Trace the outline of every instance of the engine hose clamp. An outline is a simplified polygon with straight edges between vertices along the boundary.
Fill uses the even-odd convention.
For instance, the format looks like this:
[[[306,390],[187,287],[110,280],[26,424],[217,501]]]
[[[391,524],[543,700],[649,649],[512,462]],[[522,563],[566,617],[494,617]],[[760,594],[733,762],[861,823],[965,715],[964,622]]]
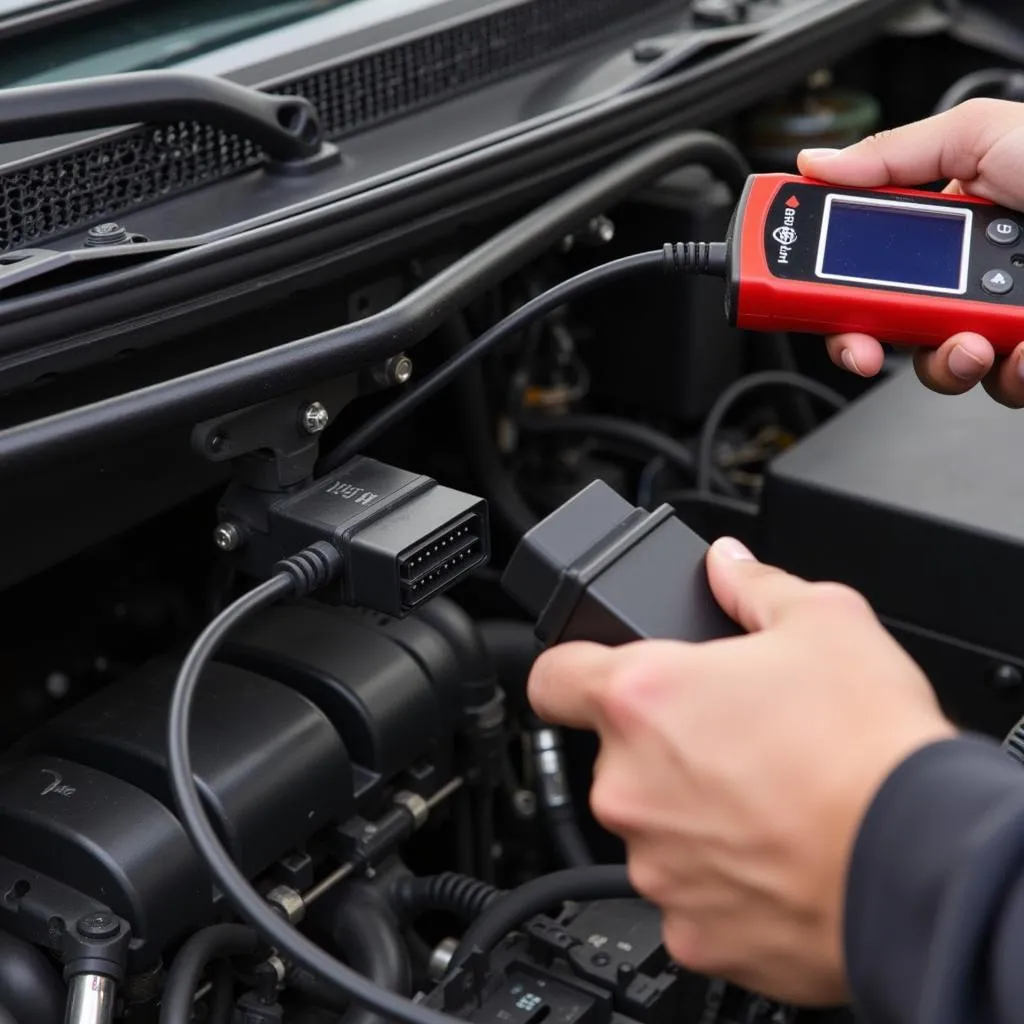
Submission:
[[[415,828],[419,829],[429,819],[430,809],[425,799],[410,791],[400,791],[393,796],[393,803],[407,811],[412,816]]]
[[[304,919],[306,907],[303,897],[297,890],[285,885],[278,885],[271,889],[265,896],[266,901],[281,912],[291,925],[298,924]]]

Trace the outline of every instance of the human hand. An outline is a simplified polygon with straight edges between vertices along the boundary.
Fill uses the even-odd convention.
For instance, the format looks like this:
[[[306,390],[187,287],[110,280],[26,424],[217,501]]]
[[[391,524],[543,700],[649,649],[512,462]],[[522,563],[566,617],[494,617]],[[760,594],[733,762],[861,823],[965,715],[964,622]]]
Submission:
[[[677,962],[699,973],[729,980],[769,997],[806,1006],[838,1005],[846,999],[842,930],[846,871],[862,818],[886,777],[915,750],[954,734],[922,673],[883,628],[862,598],[839,585],[811,584],[757,563],[736,541],[723,541],[712,548],[707,567],[717,600],[751,635],[699,645],[647,641],[614,649],[575,643],[549,650],[536,662],[528,692],[537,714],[549,722],[598,732],[601,743],[590,801],[596,818],[627,844],[630,877],[639,893],[662,908],[666,948]]]
[[[868,188],[888,186],[916,187],[938,180],[951,179],[946,191],[986,198],[1008,208],[1024,210],[1024,182],[1019,171],[1024,162],[1024,104],[992,99],[972,99],[946,113],[875,136],[841,151],[808,150],[799,157],[800,173],[832,184]],[[1024,343],[1007,356],[997,358],[991,345],[981,335],[966,333],[952,337],[937,350],[916,352],[914,361],[919,377],[932,390],[949,395],[964,394],[980,382],[997,402],[1015,408],[1024,407]],[[828,338],[828,351],[835,364],[864,377],[874,377],[881,369],[885,355],[879,341],[864,335],[853,334]]]

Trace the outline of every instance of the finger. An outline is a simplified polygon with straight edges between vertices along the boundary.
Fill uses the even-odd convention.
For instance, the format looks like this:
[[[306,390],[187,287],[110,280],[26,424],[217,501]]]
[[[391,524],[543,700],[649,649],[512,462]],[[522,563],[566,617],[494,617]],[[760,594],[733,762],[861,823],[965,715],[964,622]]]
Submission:
[[[807,600],[810,584],[775,568],[760,564],[743,545],[730,538],[717,541],[709,551],[707,563],[710,584],[715,597],[725,612],[738,624],[750,633],[770,629]]]
[[[884,351],[882,345],[875,339],[863,334],[847,334],[830,337],[826,341],[826,346],[830,357],[836,365],[858,376],[869,378],[876,376],[882,369],[884,362]]]
[[[1019,104],[989,100],[969,102],[936,116],[869,137],[843,150],[807,150],[799,156],[798,164],[802,174],[836,184],[860,187],[881,187],[889,185],[919,185],[945,178],[972,181],[978,177],[980,163],[997,140],[1011,130],[1024,126],[1024,111]]]
[[[964,333],[952,337],[936,350],[922,349],[915,353],[914,364],[920,380],[932,390],[945,395],[961,395],[969,391],[986,377],[992,369],[995,362],[995,353],[990,344],[982,337],[976,334]]]
[[[540,656],[535,663],[528,682],[528,696],[535,713],[547,722],[584,730],[597,730],[600,720],[600,696],[606,687],[614,659],[614,651],[596,644],[574,643],[552,648]]]
[[[997,360],[994,368],[983,381],[986,391],[999,403],[1014,409],[1024,408],[1024,344],[1020,344],[1007,358]]]

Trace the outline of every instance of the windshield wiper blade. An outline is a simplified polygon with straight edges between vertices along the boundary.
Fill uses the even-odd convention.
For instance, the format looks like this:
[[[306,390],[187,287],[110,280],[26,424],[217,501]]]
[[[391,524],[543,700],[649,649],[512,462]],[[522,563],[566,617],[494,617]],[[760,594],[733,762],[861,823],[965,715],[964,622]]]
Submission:
[[[272,95],[216,77],[169,71],[145,71],[36,86],[0,90],[0,144],[99,129],[118,128],[139,123],[154,123],[192,120],[211,125],[253,141],[275,164],[289,168],[315,168],[338,159],[337,149],[325,141],[318,110],[305,97]]]

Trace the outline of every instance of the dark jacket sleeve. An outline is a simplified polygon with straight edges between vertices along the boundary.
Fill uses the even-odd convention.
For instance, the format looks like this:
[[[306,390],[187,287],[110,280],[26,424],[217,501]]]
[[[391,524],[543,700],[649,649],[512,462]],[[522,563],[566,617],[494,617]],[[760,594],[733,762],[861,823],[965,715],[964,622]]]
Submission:
[[[977,737],[963,737],[927,747],[904,762],[881,788],[863,822],[852,856],[846,892],[845,939],[849,980],[859,1018],[866,1024],[1024,1024],[1024,770],[994,743]]]

